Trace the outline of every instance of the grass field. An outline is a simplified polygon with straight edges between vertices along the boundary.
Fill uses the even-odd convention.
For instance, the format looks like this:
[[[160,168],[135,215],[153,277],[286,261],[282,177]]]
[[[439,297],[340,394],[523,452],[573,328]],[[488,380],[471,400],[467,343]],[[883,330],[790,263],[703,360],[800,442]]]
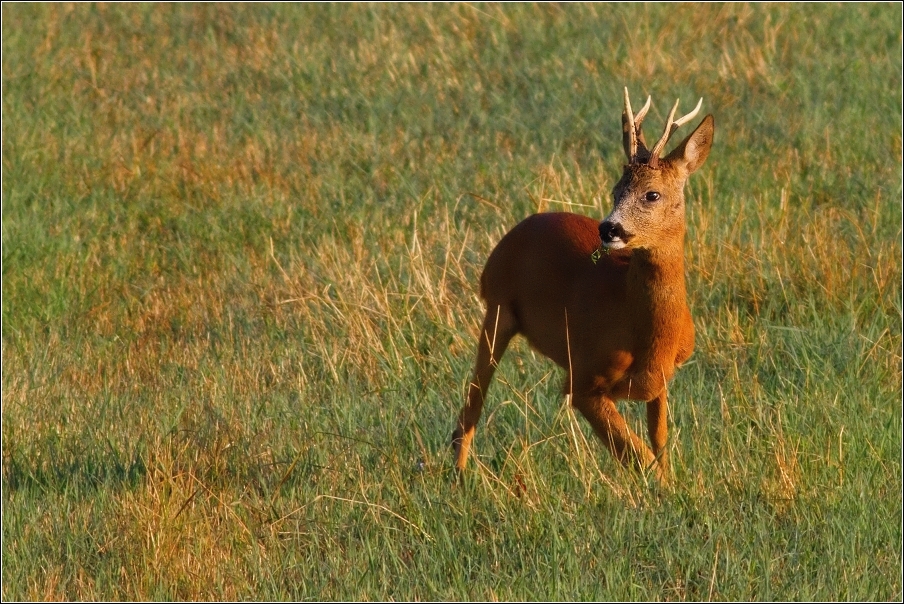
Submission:
[[[902,14],[900,5],[268,5],[2,5],[2,599],[374,599],[901,600],[902,596]],[[454,482],[449,437],[466,389],[482,311],[476,284],[486,256],[503,233],[533,211],[570,210],[602,218],[623,162],[620,118],[624,85],[638,101],[653,94],[648,139],[677,96],[688,109],[700,95],[717,122],[714,152],[688,185],[687,280],[697,332],[696,353],[671,384],[670,446],[677,487],[664,493],[618,465],[561,397],[561,371],[519,341],[504,358],[475,440],[475,456],[462,484]],[[642,409],[624,405],[622,410],[641,428]]]

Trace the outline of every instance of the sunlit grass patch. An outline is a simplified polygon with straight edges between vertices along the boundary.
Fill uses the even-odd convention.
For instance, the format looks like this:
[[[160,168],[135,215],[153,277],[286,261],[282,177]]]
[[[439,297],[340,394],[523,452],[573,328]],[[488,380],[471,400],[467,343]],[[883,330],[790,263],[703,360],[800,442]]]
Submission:
[[[17,599],[901,599],[901,11],[890,5],[187,6],[3,5],[3,598]],[[469,375],[481,310],[476,283],[489,250],[508,229],[533,211],[567,210],[602,217],[622,164],[620,117],[622,87],[654,96],[653,125],[676,96],[686,105],[700,96],[717,121],[714,154],[688,184],[687,283],[697,331],[696,353],[671,384],[670,446],[678,487],[663,493],[618,465],[566,405],[557,368],[517,340],[502,362],[475,442],[475,462],[460,484],[451,473],[450,435]],[[643,411],[622,405],[629,422],[639,422]]]

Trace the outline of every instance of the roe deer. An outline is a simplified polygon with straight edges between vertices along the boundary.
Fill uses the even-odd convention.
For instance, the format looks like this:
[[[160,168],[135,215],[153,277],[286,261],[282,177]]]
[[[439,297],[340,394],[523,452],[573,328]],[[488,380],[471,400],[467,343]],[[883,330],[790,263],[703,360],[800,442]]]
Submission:
[[[524,334],[531,346],[566,369],[565,389],[573,404],[587,419],[600,439],[621,463],[654,472],[661,485],[670,481],[667,449],[667,384],[680,364],[690,357],[694,344],[694,325],[687,305],[684,266],[685,206],[683,189],[688,177],[704,163],[712,145],[715,120],[708,114],[691,134],[663,159],[659,157],[674,131],[698,114],[703,99],[691,113],[674,121],[678,101],[671,110],[662,138],[648,151],[640,125],[650,106],[650,97],[635,117],[625,88],[622,141],[629,161],[613,191],[614,209],[602,222],[572,213],[546,213],[529,216],[505,235],[491,253],[481,276],[480,292],[488,307],[479,337],[477,356],[465,406],[461,410],[452,439],[457,469],[463,469],[494,371],[513,335]],[[617,399],[647,402],[647,428],[652,449],[633,433],[614,405]]]

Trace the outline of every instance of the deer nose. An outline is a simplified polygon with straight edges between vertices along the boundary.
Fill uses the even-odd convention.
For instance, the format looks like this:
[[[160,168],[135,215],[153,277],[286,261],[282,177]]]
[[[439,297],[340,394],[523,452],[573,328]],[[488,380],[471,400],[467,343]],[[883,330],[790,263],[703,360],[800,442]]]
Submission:
[[[631,237],[625,231],[621,224],[607,221],[602,221],[599,226],[599,233],[601,241],[605,244],[610,244],[617,240],[620,240],[625,243]]]

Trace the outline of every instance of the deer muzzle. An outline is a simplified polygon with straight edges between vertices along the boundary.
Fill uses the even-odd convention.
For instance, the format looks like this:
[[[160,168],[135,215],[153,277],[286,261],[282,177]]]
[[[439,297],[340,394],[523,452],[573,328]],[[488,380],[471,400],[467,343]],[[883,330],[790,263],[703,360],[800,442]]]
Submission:
[[[624,248],[633,236],[624,229],[620,223],[607,219],[599,224],[599,233],[602,246],[608,249],[614,250]]]

